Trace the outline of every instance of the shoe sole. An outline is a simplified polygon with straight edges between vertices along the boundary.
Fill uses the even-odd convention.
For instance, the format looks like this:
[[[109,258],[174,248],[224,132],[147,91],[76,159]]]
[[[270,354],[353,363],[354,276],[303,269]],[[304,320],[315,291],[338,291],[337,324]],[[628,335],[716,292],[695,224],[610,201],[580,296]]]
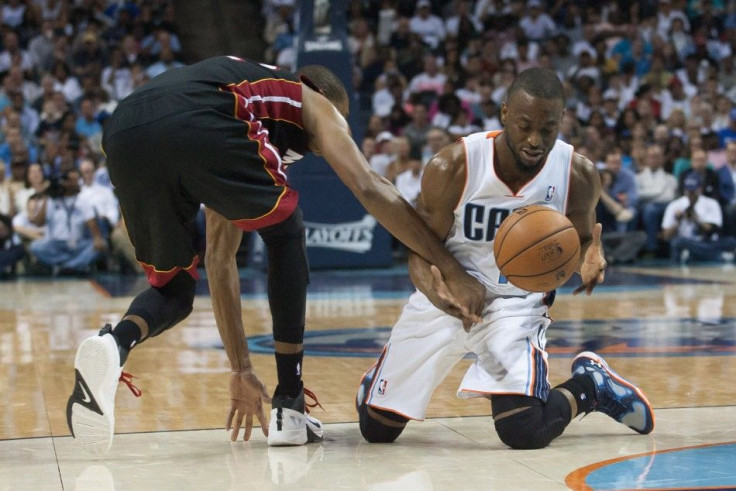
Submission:
[[[75,360],[75,370],[76,378],[74,391],[68,402],[67,409],[68,424],[74,438],[85,450],[95,454],[105,453],[111,448],[114,432],[114,399],[107,405],[103,395],[111,390],[114,394],[115,387],[104,390],[106,385],[117,384],[120,375],[113,372],[120,371],[117,350],[104,340],[104,336],[95,336],[82,342],[77,352]]]
[[[572,365],[574,366],[576,361],[580,358],[585,358],[590,359],[601,365],[611,378],[621,385],[634,391],[645,405],[651,418],[651,425],[645,425],[644,429],[640,429],[627,425],[626,426],[641,434],[648,434],[653,431],[655,424],[655,418],[653,408],[648,400],[641,390],[636,386],[616,373],[607,363],[607,362],[595,353],[586,351],[579,354],[574,358]]]

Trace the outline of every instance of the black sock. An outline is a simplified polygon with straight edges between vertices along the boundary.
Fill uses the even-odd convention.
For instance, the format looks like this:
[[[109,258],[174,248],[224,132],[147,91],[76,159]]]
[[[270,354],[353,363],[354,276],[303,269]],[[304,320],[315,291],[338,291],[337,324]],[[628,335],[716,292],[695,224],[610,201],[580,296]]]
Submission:
[[[120,346],[129,350],[135,345],[140,342],[142,335],[140,328],[136,323],[130,320],[122,320],[114,329],[112,333]]]
[[[290,397],[294,397],[298,395],[302,387],[301,380],[303,354],[303,350],[295,354],[284,354],[276,352],[275,355],[276,360],[278,381],[277,392],[281,395],[285,395]]]
[[[556,389],[563,388],[570,392],[576,400],[577,406],[577,412],[573,417],[583,413],[589,412],[595,403],[595,386],[593,380],[589,377],[585,375],[575,375],[570,379],[554,388]]]

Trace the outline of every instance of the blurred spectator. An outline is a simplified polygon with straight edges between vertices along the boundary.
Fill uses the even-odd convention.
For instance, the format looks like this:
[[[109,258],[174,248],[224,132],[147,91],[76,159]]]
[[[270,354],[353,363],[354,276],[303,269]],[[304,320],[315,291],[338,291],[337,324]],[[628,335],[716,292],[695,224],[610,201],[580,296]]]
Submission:
[[[381,131],[375,139],[375,152],[369,160],[369,162],[374,171],[375,171],[382,176],[388,178],[389,170],[392,160],[394,150],[392,144],[394,138],[392,133],[388,131]]]
[[[2,24],[13,29],[19,28],[23,23],[25,19],[27,7],[24,1],[18,0],[8,0],[4,2],[0,11],[0,19],[2,19]]]
[[[48,187],[49,183],[45,178],[40,164],[36,163],[32,163],[27,166],[24,180],[26,185],[16,192],[16,207],[18,212],[13,218],[13,226],[19,237],[25,241],[30,241],[43,237],[44,233],[44,227],[40,225],[36,225],[34,222],[38,221],[39,214],[44,208],[47,197],[46,191]]]
[[[63,273],[85,273],[107,247],[96,222],[93,205],[79,196],[79,171],[71,170],[61,176],[59,194],[54,194],[45,203],[45,209],[34,224],[47,226],[48,233],[42,238],[34,240],[31,244],[30,251],[40,263],[54,268],[54,272]]]
[[[396,176],[395,185],[405,200],[415,207],[421,188],[421,181],[423,170],[423,166],[421,160],[417,158],[412,157],[409,158],[407,168],[403,172]]]
[[[456,9],[455,14],[447,19],[445,23],[445,29],[447,36],[457,40],[460,49],[465,49],[469,41],[477,36],[483,29],[483,25],[471,11],[472,4],[470,0],[459,0],[455,3]]]
[[[121,266],[121,272],[125,272],[125,269],[128,268],[139,274],[143,273],[143,268],[137,261],[135,254],[135,249],[130,240],[122,215],[110,237],[110,241],[112,250],[112,254],[123,261]]]
[[[111,231],[115,228],[120,217],[119,206],[118,201],[112,189],[95,182],[96,164],[90,159],[82,159],[79,166],[79,170],[81,175],[81,187],[79,195],[80,199],[85,200],[91,204],[93,208],[103,237],[107,237]]]
[[[4,161],[0,161],[0,215],[4,215],[12,218],[12,217],[16,212],[15,199],[14,192],[10,185],[10,182],[6,175],[7,167]]]
[[[443,128],[432,126],[427,134],[427,144],[422,149],[422,161],[423,165],[426,165],[430,158],[440,151],[440,150],[451,142],[448,134]]]
[[[409,83],[408,90],[410,94],[415,94],[419,96],[421,102],[430,103],[443,93],[447,79],[446,75],[440,71],[436,57],[430,54],[426,54],[423,59],[424,65],[424,70],[412,78]]]
[[[658,240],[663,215],[667,206],[675,197],[677,189],[677,181],[674,176],[664,171],[664,155],[662,147],[657,144],[649,145],[641,170],[636,176],[637,191],[639,198],[639,211],[646,234],[645,252],[654,256],[660,248]]]
[[[603,168],[600,172],[601,180],[601,192],[599,206],[606,215],[610,215],[615,221],[616,225],[606,228],[605,223],[601,238],[604,248],[606,260],[611,265],[631,262],[637,257],[646,241],[646,234],[641,231],[632,231],[628,225],[634,219],[635,214],[632,210],[627,208],[611,196],[610,192],[614,177],[612,171]]]
[[[4,277],[14,270],[15,264],[23,258],[25,251],[19,240],[14,233],[10,217],[0,213],[0,278]]]
[[[534,41],[543,41],[553,36],[557,30],[557,26],[549,15],[543,11],[541,0],[529,0],[526,5],[527,9],[527,13],[520,20],[519,24],[527,39]]]
[[[63,93],[66,100],[69,104],[74,104],[82,94],[82,89],[77,78],[71,74],[69,67],[64,61],[57,61],[54,65],[52,72],[56,83],[55,90]]]
[[[691,177],[697,174],[699,178],[699,194],[714,199],[720,203],[727,203],[724,197],[721,193],[721,187],[719,177],[717,172],[708,166],[707,153],[702,149],[697,149],[692,151],[690,162],[690,166],[682,171],[679,177],[678,184],[678,195],[683,195],[685,190],[684,183],[686,177]]]
[[[427,135],[430,129],[430,124],[427,107],[423,104],[414,104],[411,116],[412,120],[408,123],[404,129],[404,135],[408,140],[410,144],[412,152],[417,152],[421,153],[421,150],[427,142]]]
[[[620,148],[607,152],[605,159],[605,169],[611,174],[611,181],[607,191],[613,200],[620,205],[627,213],[613,213],[612,208],[599,204],[597,208],[598,221],[602,223],[604,232],[611,231],[625,232],[632,229],[635,224],[635,217],[638,198],[635,175],[631,170],[622,167]],[[627,216],[629,220],[623,219]]]
[[[435,50],[445,38],[446,34],[444,24],[441,18],[432,13],[431,2],[428,0],[419,0],[416,4],[415,14],[411,18],[409,24],[410,31],[420,36],[425,44]]]
[[[90,97],[84,97],[81,101],[79,115],[75,124],[76,133],[82,137],[89,138],[102,133],[102,127],[96,117],[96,109],[94,104],[94,100]]]
[[[170,69],[174,69],[183,66],[183,63],[175,60],[173,51],[169,48],[164,48],[159,54],[158,61],[152,64],[145,70],[146,76],[150,79]]]
[[[685,177],[683,181],[684,195],[670,203],[666,208],[662,223],[663,238],[670,242],[670,251],[672,260],[684,263],[689,260],[700,261],[715,261],[721,258],[723,252],[733,252],[736,247],[736,240],[732,237],[720,237],[718,232],[722,225],[722,215],[721,208],[716,200],[702,195],[704,184],[700,173],[691,170]]]
[[[106,61],[106,55],[102,44],[97,34],[92,30],[87,30],[81,37],[81,43],[74,48],[71,60],[71,68],[73,73],[78,79],[86,75],[95,75],[99,76]]]
[[[27,104],[24,96],[21,91],[15,91],[10,94],[11,109],[19,116],[22,135],[26,136],[26,140],[37,131],[40,121],[37,111]]]
[[[730,110],[729,117],[728,126],[722,129],[718,133],[718,144],[719,148],[725,148],[728,143],[732,141],[736,141],[736,108]]]
[[[21,48],[18,34],[14,31],[7,31],[3,37],[3,49],[0,53],[0,72],[6,72],[13,66],[18,66],[25,72],[30,72],[33,68],[33,60],[28,52]]]

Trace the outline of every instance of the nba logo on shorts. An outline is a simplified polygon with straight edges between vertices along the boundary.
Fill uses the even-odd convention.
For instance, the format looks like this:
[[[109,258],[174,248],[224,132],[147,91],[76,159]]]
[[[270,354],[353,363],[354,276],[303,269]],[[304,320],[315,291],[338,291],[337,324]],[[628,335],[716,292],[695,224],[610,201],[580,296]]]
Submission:
[[[379,382],[377,391],[379,395],[385,395],[385,392],[387,384],[388,383],[386,379],[381,379]]]
[[[554,186],[548,186],[548,187],[545,199],[548,202],[552,200],[554,196],[556,191],[556,187]]]

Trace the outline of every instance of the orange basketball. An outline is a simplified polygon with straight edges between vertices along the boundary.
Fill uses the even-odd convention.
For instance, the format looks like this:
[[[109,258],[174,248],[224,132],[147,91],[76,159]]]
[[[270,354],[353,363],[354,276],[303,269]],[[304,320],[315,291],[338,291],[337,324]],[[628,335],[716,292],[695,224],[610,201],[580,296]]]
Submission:
[[[494,239],[494,253],[498,267],[510,283],[522,289],[532,292],[546,292],[556,289],[569,280],[578,265],[580,254],[580,240],[575,228],[567,217],[553,209],[539,205],[533,205],[514,210],[501,224]]]

